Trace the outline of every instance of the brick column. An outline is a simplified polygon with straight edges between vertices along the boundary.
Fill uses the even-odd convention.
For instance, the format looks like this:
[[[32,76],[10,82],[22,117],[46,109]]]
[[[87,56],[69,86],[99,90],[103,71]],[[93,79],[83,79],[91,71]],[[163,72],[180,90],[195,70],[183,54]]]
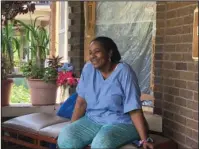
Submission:
[[[70,51],[68,51],[69,59],[70,57],[70,62],[74,65],[75,69],[75,72],[78,77],[80,77],[81,71],[84,65],[84,2],[74,1],[68,1],[69,10],[71,10],[71,12],[69,12],[69,18],[71,23],[68,30],[70,37],[70,39],[68,39],[68,43],[70,48]],[[71,88],[69,92],[70,94],[74,92],[75,92],[75,88]]]
[[[79,76],[80,76],[81,71],[84,64],[84,7],[83,3],[85,2],[72,1],[68,1],[68,4],[70,8],[71,12],[69,12],[69,18],[71,23],[69,27],[69,33],[71,36],[69,40],[68,39],[68,43],[70,47],[69,55],[70,59],[70,61],[75,67],[75,71],[78,77]]]
[[[180,149],[191,148],[198,149],[198,62],[195,62],[192,58],[193,22],[193,12],[197,5],[197,2],[157,2],[157,31],[155,57],[155,88],[156,106],[155,110],[158,114],[162,114],[163,118],[163,130],[164,134],[178,143]]]

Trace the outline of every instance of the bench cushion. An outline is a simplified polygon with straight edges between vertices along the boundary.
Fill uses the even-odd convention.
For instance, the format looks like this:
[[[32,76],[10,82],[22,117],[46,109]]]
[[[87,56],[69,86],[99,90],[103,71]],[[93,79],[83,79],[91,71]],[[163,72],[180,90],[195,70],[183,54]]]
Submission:
[[[69,119],[59,117],[59,116],[54,115],[45,113],[32,113],[34,114],[30,114],[22,116],[17,117],[9,120],[3,123],[2,126],[5,127],[19,130],[26,131],[34,133],[38,133],[39,130],[45,127],[55,124],[69,121]]]
[[[57,138],[62,128],[69,123],[71,122],[69,121],[67,122],[60,123],[45,127],[45,128],[40,129],[39,134],[41,134],[41,135],[50,137]]]

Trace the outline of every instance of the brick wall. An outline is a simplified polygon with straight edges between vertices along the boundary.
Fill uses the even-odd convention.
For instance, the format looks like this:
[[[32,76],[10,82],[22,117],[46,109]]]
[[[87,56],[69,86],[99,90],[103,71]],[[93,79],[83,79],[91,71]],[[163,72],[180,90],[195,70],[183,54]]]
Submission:
[[[69,12],[69,18],[71,23],[69,27],[69,33],[71,36],[69,40],[68,41],[69,46],[70,44],[70,48],[71,50],[69,52],[70,62],[74,65],[77,76],[80,76],[80,73],[82,68],[84,64],[84,6],[83,2],[77,1],[68,1],[69,9],[70,7],[71,12]]]
[[[70,9],[69,16],[69,22],[71,22],[69,26],[68,32],[70,35],[70,39],[69,37],[68,42],[70,49],[70,51],[68,51],[68,56],[70,57],[70,61],[73,65],[75,68],[75,72],[78,78],[79,76],[80,78],[81,71],[84,65],[84,3],[79,1],[68,1],[69,11]],[[75,87],[71,88],[70,87],[69,94],[71,94],[75,92]]]
[[[157,2],[157,22],[156,43],[155,47],[154,72],[155,75],[154,80],[154,96],[156,97],[155,106],[155,113],[163,115],[163,130],[165,135],[173,139],[178,143],[180,148],[198,148],[198,62],[194,62],[192,59],[192,37],[193,15],[194,10],[197,4],[196,2]]]

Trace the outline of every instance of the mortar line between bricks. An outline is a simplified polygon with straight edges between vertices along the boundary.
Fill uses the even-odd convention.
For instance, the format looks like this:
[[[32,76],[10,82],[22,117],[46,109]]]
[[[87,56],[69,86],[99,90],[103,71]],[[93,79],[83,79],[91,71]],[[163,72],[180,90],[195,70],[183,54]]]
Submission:
[[[190,70],[185,71],[187,70],[182,70],[170,69],[164,68],[160,68],[158,69],[170,70],[174,70],[178,72],[178,71],[181,72],[190,72]],[[172,61],[168,61],[166,62],[170,62]],[[196,73],[198,72],[192,71]],[[183,62],[183,63],[187,63],[185,62]],[[172,62],[173,64],[173,61]],[[192,73],[192,72],[191,71],[191,73]],[[182,62],[181,62],[181,63],[182,63]]]
[[[182,126],[186,127],[186,124],[183,125],[182,123],[178,122],[174,119],[169,119],[165,117],[163,118],[171,121],[173,121],[178,124]],[[163,111],[166,111],[171,113],[175,114],[175,113],[168,111],[164,109]],[[186,118],[185,116],[184,118]],[[165,112],[163,112],[163,113],[164,113]]]
[[[185,9],[183,8],[194,6],[198,6],[195,4],[188,4],[190,5],[180,7],[178,8],[170,9],[168,10],[167,8],[167,12],[168,12],[180,9]]]
[[[170,87],[177,89],[181,89],[189,91],[193,91],[198,92],[195,90],[191,90],[187,88],[182,88],[174,86],[165,85],[163,86]],[[180,81],[185,81],[183,80],[177,80]],[[176,94],[175,96],[177,96]]]
[[[173,130],[171,131],[174,131],[186,137],[188,136],[190,139],[196,141],[194,138],[190,138],[188,135],[177,130],[172,128],[170,128],[168,128]],[[191,127],[185,126],[185,128],[189,128]],[[167,128],[169,127],[165,126],[163,126]],[[190,129],[193,130],[195,129]],[[175,121],[174,120],[174,122],[175,122]]]
[[[178,105],[172,102],[169,102],[165,100],[162,101],[165,102],[169,104],[174,104],[172,105],[176,106],[180,108],[183,108],[187,110],[190,110],[192,112],[196,112],[192,110],[192,109]],[[174,112],[172,113],[180,115],[178,113]],[[186,118],[188,117],[184,116],[182,117],[186,117]],[[195,121],[196,121],[198,120],[193,120]],[[180,116],[182,116],[181,114]],[[194,119],[190,119],[192,120]],[[163,109],[164,109],[164,108],[163,107]]]

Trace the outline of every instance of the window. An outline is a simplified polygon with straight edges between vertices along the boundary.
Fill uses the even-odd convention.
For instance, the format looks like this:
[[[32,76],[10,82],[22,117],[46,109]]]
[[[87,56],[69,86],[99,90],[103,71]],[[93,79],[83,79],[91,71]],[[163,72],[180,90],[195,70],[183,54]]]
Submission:
[[[68,49],[67,51],[68,43],[68,39],[67,35],[68,31],[68,2],[66,1],[60,1],[56,3],[57,5],[57,21],[56,19],[57,25],[56,24],[58,33],[57,40],[57,45],[56,49],[58,49],[57,51],[57,55],[60,55],[58,56],[63,57],[62,61],[65,62],[69,61],[68,60]]]

